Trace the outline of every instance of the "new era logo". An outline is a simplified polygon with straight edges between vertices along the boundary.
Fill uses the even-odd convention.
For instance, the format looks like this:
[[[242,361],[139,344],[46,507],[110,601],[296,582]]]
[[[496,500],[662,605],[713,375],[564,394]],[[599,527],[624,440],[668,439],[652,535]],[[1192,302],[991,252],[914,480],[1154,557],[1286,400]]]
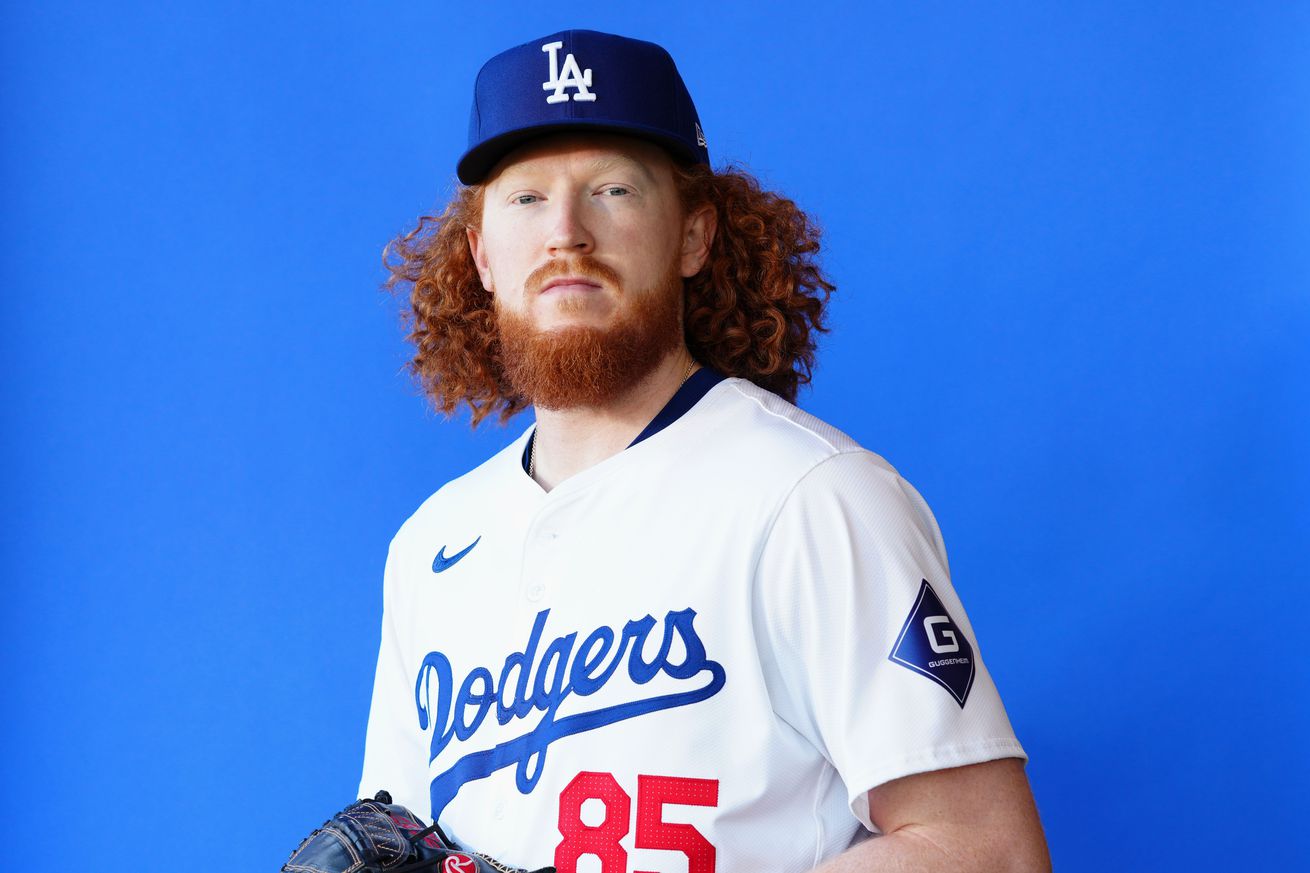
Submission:
[[[975,676],[975,660],[972,646],[947,612],[943,604],[927,581],[923,580],[917,597],[889,657],[892,661],[932,680],[947,690],[963,709]]]

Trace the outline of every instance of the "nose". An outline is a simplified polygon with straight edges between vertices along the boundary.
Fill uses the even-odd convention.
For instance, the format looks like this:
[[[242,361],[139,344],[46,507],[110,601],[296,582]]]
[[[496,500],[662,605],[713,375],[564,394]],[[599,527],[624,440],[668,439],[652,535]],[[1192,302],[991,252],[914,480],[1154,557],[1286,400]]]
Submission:
[[[582,206],[571,198],[556,198],[554,222],[547,241],[547,247],[551,256],[589,254],[593,252],[595,242],[586,222]]]

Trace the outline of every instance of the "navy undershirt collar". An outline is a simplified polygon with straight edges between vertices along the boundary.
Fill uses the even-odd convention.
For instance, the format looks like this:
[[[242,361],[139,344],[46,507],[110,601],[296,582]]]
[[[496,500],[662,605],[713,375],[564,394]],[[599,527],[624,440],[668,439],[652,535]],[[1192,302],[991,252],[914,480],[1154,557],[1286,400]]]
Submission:
[[[690,376],[638,436],[629,444],[629,448],[657,433],[675,421],[688,411],[715,385],[726,378],[723,374],[709,367],[702,367]],[[535,426],[525,446],[522,457],[522,467],[527,473],[535,434]]]

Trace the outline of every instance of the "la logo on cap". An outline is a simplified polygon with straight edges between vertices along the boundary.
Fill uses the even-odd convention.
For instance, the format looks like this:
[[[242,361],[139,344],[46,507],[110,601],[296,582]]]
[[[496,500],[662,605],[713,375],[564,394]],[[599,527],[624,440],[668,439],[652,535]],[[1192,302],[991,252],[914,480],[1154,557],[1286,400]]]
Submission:
[[[592,69],[581,70],[572,52],[566,54],[562,71],[559,69],[558,52],[563,46],[562,40],[542,45],[541,50],[549,54],[549,80],[541,84],[543,90],[555,92],[546,98],[547,104],[552,104],[569,101],[571,96],[564,91],[571,87],[575,89],[572,99],[579,102],[590,102],[596,100],[596,95],[588,90],[592,83]]]

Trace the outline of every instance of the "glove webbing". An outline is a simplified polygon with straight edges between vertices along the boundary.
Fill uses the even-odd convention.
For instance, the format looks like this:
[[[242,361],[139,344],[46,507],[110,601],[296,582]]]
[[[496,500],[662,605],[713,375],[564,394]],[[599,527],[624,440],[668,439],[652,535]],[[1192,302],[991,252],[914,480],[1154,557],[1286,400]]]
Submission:
[[[435,819],[432,824],[420,831],[411,835],[406,834],[411,843],[416,843],[420,840],[435,832],[442,842],[445,847],[452,847],[454,844],[440,828]]]
[[[421,859],[398,867],[390,868],[386,873],[409,873],[427,868],[438,869],[444,859]],[[414,834],[405,833],[408,840],[417,849],[417,843],[424,838],[435,832],[447,848],[453,845],[451,841],[435,822],[433,824]]]

